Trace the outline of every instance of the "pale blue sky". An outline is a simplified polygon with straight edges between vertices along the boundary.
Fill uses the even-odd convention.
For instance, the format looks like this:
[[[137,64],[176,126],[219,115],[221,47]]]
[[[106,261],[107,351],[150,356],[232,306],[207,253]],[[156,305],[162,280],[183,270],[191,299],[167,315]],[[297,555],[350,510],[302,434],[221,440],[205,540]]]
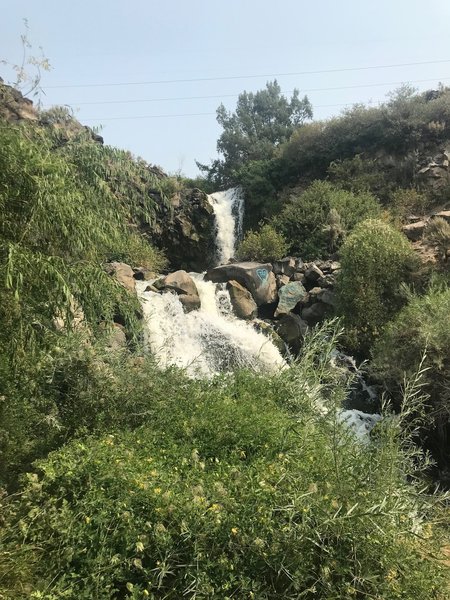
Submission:
[[[232,110],[239,92],[261,90],[270,74],[341,69],[431,61],[449,61],[434,64],[284,76],[277,77],[283,91],[289,92],[296,87],[310,96],[316,119],[338,114],[345,103],[379,101],[402,82],[413,82],[420,89],[434,88],[439,81],[450,85],[450,0],[322,0],[315,2],[300,0],[167,0],[163,1],[149,0],[14,0],[3,5],[0,26],[0,57],[13,62],[21,61],[20,36],[23,16],[29,19],[31,40],[36,48],[41,44],[52,65],[52,71],[43,74],[42,85],[46,92],[43,104],[66,104],[75,108],[77,119],[86,124],[103,126],[102,133],[107,143],[125,148],[170,172],[180,170],[189,175],[196,175],[195,158],[204,163],[216,157],[216,141],[221,132],[215,120],[215,110],[221,101]],[[58,86],[234,77],[247,75],[259,77],[101,87],[51,87]],[[158,115],[187,115],[191,116],[140,118]],[[0,74],[7,78],[9,73],[0,67]],[[191,98],[194,96],[218,96],[213,98]]]

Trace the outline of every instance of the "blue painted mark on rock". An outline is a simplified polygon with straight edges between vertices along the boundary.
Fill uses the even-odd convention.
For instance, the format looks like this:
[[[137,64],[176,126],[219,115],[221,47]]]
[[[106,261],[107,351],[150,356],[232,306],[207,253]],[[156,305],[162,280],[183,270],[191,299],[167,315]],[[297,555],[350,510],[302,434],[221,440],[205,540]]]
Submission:
[[[267,269],[262,268],[258,268],[257,270],[256,268],[256,273],[261,282],[262,285],[266,285],[268,282],[268,277],[269,273]]]

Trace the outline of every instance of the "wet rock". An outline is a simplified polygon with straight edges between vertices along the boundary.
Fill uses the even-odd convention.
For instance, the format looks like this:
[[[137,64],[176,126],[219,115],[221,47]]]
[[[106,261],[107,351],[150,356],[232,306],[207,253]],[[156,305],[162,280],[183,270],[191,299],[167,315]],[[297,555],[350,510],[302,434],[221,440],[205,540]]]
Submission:
[[[339,272],[340,271],[335,271],[334,273],[330,273],[325,275],[317,280],[317,283],[320,287],[325,288],[331,288],[335,286],[336,282],[336,277]]]
[[[301,282],[290,282],[278,290],[279,302],[275,313],[275,317],[288,313],[297,305],[300,300],[306,296],[306,290]]]
[[[205,281],[211,281],[215,283],[225,283],[232,280],[236,281],[249,290],[258,306],[265,304],[269,304],[275,301],[277,297],[277,289],[275,276],[272,271],[272,265],[253,262],[244,262],[218,266],[209,270],[205,276]]]
[[[298,353],[302,345],[304,337],[308,328],[306,323],[300,316],[290,312],[282,317],[277,327],[277,332],[280,337],[289,347],[294,353]]]
[[[178,271],[171,273],[159,281],[155,282],[155,287],[161,290],[174,290],[177,294],[182,295],[182,294],[189,295],[198,296],[198,291],[194,281],[190,275],[184,270],[178,270]]]
[[[257,305],[249,291],[235,280],[232,280],[227,283],[227,289],[229,293],[234,312],[237,317],[243,319],[253,319],[257,314],[258,310]]]
[[[188,313],[192,311],[200,309],[201,305],[201,301],[198,295],[188,294],[180,294],[179,297],[180,302],[182,305],[185,312]]]
[[[133,268],[133,270],[134,275],[133,276],[135,280],[143,281],[147,281],[155,278],[156,277],[156,273],[144,267],[137,267]]]
[[[277,332],[273,328],[270,324],[260,319],[255,319],[252,324],[256,330],[264,334],[276,347],[282,355],[286,354],[287,348],[286,344]]]

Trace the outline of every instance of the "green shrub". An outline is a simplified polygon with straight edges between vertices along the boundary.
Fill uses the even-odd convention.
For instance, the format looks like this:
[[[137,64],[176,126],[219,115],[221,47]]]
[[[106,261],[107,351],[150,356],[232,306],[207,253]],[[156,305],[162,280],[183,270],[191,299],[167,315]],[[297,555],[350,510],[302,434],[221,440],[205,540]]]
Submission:
[[[435,217],[427,225],[425,231],[425,242],[437,248],[439,259],[444,263],[447,262],[450,255],[450,225],[447,221],[440,217]]]
[[[173,371],[158,374],[168,387],[165,394],[151,388],[135,411],[144,422],[138,429],[74,440],[35,465],[17,499],[5,498],[2,503],[5,526],[0,532],[0,586],[9,597],[79,600],[123,598],[202,598],[315,599],[374,597],[388,600],[446,598],[445,572],[438,560],[440,539],[437,524],[440,497],[426,497],[406,478],[412,464],[401,448],[407,440],[401,433],[401,418],[388,418],[372,444],[361,443],[338,421],[335,409],[345,392],[329,362],[335,340],[329,328],[313,333],[313,345],[307,344],[299,364],[272,379],[244,373],[206,383],[179,379],[175,385]],[[125,393],[135,399],[139,398],[140,384]],[[131,403],[122,412],[130,412]]]
[[[340,227],[343,232],[350,232],[357,223],[364,219],[379,216],[380,208],[378,201],[368,193],[354,194],[336,187],[327,182],[315,181],[306,191],[291,195],[280,213],[274,221],[276,227],[285,237],[290,245],[290,252],[303,258],[308,259],[318,258],[327,256],[331,250],[327,226],[329,225],[330,211],[335,210],[339,215]]]
[[[409,302],[386,328],[381,337],[374,346],[372,370],[392,394],[398,394],[405,377],[409,379],[425,356],[424,366],[426,370],[424,374],[425,391],[429,394],[432,423],[427,429],[428,444],[442,469],[448,467],[450,430],[450,290],[445,284],[433,282],[428,292],[422,296],[413,296]]]
[[[387,223],[380,220],[370,219],[359,224],[346,240],[341,249],[341,269],[337,289],[340,313],[344,318],[347,334],[347,343],[353,348],[367,355],[371,345],[381,332],[386,324],[404,304],[404,298],[399,292],[401,283],[409,280],[415,264],[414,251],[405,236]]]
[[[284,237],[279,233],[269,224],[264,224],[258,232],[250,231],[245,234],[244,238],[237,247],[237,257],[241,260],[253,260],[261,262],[271,262],[280,259],[286,255],[288,245]]]
[[[412,188],[407,189],[397,189],[392,195],[390,201],[390,210],[394,217],[403,224],[410,215],[423,215],[427,209],[429,204],[429,201],[425,195]]]

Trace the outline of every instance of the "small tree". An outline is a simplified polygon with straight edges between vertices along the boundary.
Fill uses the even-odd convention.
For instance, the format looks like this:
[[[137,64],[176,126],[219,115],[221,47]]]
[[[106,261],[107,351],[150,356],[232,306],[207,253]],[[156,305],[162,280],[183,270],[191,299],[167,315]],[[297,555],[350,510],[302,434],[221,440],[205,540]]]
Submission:
[[[401,283],[409,281],[415,262],[414,251],[406,238],[389,224],[378,219],[369,219],[359,224],[345,241],[341,249],[341,260],[342,268],[337,287],[340,313],[344,316],[349,345],[366,356],[373,342],[379,335],[385,325],[403,305],[404,300],[399,291]]]
[[[351,231],[357,223],[365,219],[378,216],[380,212],[380,206],[375,197],[366,192],[356,194],[336,187],[326,181],[315,181],[306,190],[299,193],[292,193],[275,221],[277,229],[283,234],[290,244],[290,251],[307,259],[312,259],[326,256],[330,249],[330,244],[335,246],[332,250],[336,250],[342,241],[344,231]],[[339,215],[339,224],[336,220]]]
[[[244,238],[239,245],[237,251],[238,258],[242,260],[254,260],[262,262],[269,262],[280,259],[286,255],[288,244],[282,235],[276,232],[274,228],[269,224],[265,224],[261,228],[259,232],[251,231],[247,232]]]
[[[223,131],[217,143],[217,149],[223,156],[223,160],[216,160],[209,166],[198,164],[199,168],[212,176],[220,183],[230,183],[233,173],[247,162],[270,159],[273,155],[276,148],[282,143],[288,141],[294,130],[306,120],[312,118],[312,107],[307,97],[300,99],[298,90],[294,90],[293,95],[289,101],[281,92],[279,83],[275,80],[266,84],[266,88],[255,93],[245,91],[239,95],[235,112],[229,112],[222,103],[217,110],[217,120]]]

